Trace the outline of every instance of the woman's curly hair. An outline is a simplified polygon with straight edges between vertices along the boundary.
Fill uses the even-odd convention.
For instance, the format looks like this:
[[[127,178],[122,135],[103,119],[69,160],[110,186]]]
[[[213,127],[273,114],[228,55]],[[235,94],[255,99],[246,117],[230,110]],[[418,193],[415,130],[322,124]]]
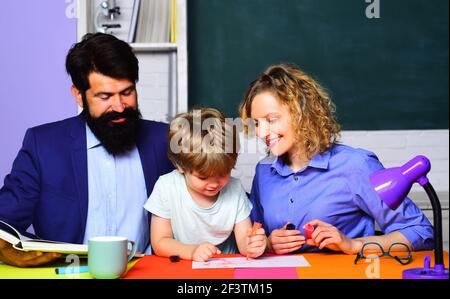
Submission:
[[[268,67],[256,80],[251,83],[247,90],[243,101],[240,106],[240,113],[241,117],[244,121],[251,117],[251,104],[256,95],[267,91],[272,92],[280,102],[288,107],[291,114],[293,128],[296,132],[296,141],[303,145],[309,159],[317,153],[323,153],[337,142],[340,135],[340,127],[336,120],[335,115],[336,108],[330,97],[324,89],[312,78],[293,65],[287,64],[280,64]]]

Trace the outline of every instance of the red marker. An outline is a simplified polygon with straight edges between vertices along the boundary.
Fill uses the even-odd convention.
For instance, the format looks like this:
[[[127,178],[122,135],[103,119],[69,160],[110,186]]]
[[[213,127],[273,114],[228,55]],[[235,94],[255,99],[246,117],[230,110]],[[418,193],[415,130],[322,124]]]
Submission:
[[[315,227],[309,224],[306,224],[304,228],[306,237],[308,238],[306,239],[311,239],[312,237],[312,233],[313,233],[315,228],[313,228]]]
[[[254,222],[252,229],[251,236],[254,236],[256,233],[258,229],[262,227],[262,224],[258,222]]]
[[[251,234],[250,236],[254,236],[256,233],[258,229],[262,227],[262,224],[258,222],[254,222],[252,229]],[[247,260],[249,259],[248,254],[247,252],[247,257],[246,255]]]
[[[268,146],[270,145],[270,137],[268,134],[265,139],[267,147]]]

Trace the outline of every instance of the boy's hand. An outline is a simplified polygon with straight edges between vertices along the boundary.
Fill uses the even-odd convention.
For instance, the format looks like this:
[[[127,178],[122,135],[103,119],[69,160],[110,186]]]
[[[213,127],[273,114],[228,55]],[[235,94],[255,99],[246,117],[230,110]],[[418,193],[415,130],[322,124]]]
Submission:
[[[215,254],[220,254],[221,252],[217,247],[212,244],[208,242],[206,242],[198,245],[194,250],[192,254],[192,260],[194,261],[201,262],[205,262],[211,257]]]
[[[264,228],[259,228],[252,236],[252,230],[250,227],[247,232],[247,257],[254,258],[261,256],[265,251],[267,244],[267,239]]]

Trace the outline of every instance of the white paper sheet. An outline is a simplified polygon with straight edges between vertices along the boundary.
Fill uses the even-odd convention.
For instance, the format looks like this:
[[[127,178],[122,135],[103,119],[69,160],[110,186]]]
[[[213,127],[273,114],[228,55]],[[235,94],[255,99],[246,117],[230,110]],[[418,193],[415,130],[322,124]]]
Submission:
[[[302,256],[266,256],[253,259],[248,259],[248,261],[246,257],[222,258],[212,258],[205,262],[192,262],[192,269],[198,269],[221,268],[260,268],[283,267],[310,267],[310,265],[306,259]]]

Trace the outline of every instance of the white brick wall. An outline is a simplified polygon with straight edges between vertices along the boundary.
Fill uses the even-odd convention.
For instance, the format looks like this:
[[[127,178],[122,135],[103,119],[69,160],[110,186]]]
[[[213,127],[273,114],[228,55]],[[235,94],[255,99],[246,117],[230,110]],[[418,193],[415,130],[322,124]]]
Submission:
[[[240,179],[246,191],[250,193],[253,178],[255,171],[255,167],[258,162],[259,161],[266,156],[266,147],[262,141],[258,138],[246,139],[241,133],[240,137],[241,153],[238,157],[237,163],[235,168],[232,172],[232,176]]]
[[[170,78],[169,71],[170,67],[169,56],[166,52],[140,52],[135,54],[139,60],[140,72],[140,78],[137,87],[139,105],[143,118],[158,121],[168,122],[169,110],[169,94],[170,86],[169,82]]]
[[[416,130],[408,130],[406,131],[344,131],[342,134],[342,143],[355,147],[360,147],[375,152],[385,167],[400,166],[418,154],[424,155],[430,159],[432,167],[428,177],[436,191],[449,191],[449,130],[426,130],[422,131]],[[422,190],[417,184],[413,187],[413,191]]]

